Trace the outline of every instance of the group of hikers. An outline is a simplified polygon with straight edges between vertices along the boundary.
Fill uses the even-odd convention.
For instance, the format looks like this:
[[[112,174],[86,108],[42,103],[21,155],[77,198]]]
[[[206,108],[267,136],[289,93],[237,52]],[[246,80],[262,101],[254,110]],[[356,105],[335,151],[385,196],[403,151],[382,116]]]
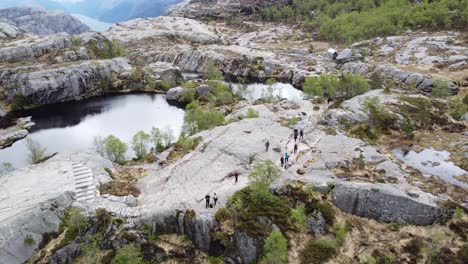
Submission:
[[[304,134],[303,130],[298,131],[298,129],[294,129],[294,141],[295,143],[293,149],[293,153],[296,154],[297,154],[298,150],[298,144],[297,140],[303,140],[304,138]],[[285,152],[284,155],[282,155],[280,159],[280,163],[282,168],[287,169],[289,165],[289,158],[290,156],[288,152]]]
[[[304,133],[303,130],[294,129],[294,134],[293,136],[295,144],[294,143],[293,153],[297,155],[298,149],[298,139],[303,141],[304,137]],[[205,205],[206,208],[213,208],[217,205],[218,197],[216,193],[215,192],[212,198],[209,193],[205,197],[206,204]],[[281,167],[287,169],[289,165],[289,158],[290,156],[288,152],[286,152],[280,157]],[[228,177],[234,177],[235,179],[235,184],[236,182],[237,184],[240,173],[237,171],[236,171],[229,173]],[[267,140],[266,139],[265,146],[267,153],[269,150],[270,144],[271,143]]]
[[[296,154],[297,154],[298,150],[298,145],[297,140],[303,140],[304,138],[304,134],[303,130],[294,129],[294,139],[295,143],[293,149],[293,153]],[[285,152],[284,155],[282,155],[280,159],[281,167],[287,169],[287,168],[289,164],[289,158],[290,156],[288,152]],[[270,144],[270,143],[267,139],[265,143],[266,151],[268,152]],[[237,179],[236,177],[236,181],[237,183]]]
[[[216,206],[217,204],[218,198],[216,193],[215,192],[212,198],[208,193],[205,197],[206,204],[205,207],[208,208],[212,208]],[[213,202],[210,201],[213,200]]]

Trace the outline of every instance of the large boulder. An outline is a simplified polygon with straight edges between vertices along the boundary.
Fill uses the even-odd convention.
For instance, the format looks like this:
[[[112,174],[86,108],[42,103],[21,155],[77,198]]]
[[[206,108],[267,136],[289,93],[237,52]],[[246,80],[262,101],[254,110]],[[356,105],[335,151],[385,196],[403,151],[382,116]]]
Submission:
[[[49,264],[70,264],[74,263],[75,259],[81,254],[81,245],[74,242],[58,250],[49,258]]]
[[[261,256],[263,248],[263,242],[260,238],[250,236],[246,233],[237,231],[234,235],[234,242],[239,256],[242,262],[239,263],[247,264],[254,263]]]
[[[185,88],[179,87],[175,87],[168,90],[166,96],[166,100],[170,102],[178,102],[179,98],[180,98],[182,93],[184,89]]]
[[[332,191],[332,196],[334,205],[344,211],[359,216],[387,222],[394,222],[403,224],[426,225],[431,225],[435,223],[443,223],[450,219],[452,214],[450,210],[441,208],[436,205],[436,199],[433,195],[416,190],[409,190],[405,192],[395,186],[386,184],[356,183],[338,183]],[[417,193],[410,196],[406,193]]]

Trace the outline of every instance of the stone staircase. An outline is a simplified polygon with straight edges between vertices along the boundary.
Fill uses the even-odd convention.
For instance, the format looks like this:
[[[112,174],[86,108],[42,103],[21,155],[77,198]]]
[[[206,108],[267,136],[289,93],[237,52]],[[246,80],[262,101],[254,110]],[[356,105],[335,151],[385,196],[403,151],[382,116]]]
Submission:
[[[96,198],[96,185],[92,170],[86,166],[80,163],[72,163],[73,171],[74,179],[73,177],[74,185],[74,190],[76,194],[78,201],[83,202],[94,202]]]

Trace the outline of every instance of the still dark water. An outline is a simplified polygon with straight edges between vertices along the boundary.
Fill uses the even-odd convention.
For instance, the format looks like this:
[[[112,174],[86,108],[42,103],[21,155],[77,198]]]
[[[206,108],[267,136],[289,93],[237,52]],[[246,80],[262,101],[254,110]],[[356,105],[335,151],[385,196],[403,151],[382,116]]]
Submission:
[[[92,141],[95,136],[106,136],[112,134],[118,137],[129,145],[129,150],[132,136],[137,132],[142,130],[149,132],[152,127],[163,129],[170,127],[173,131],[175,138],[179,137],[183,123],[184,111],[167,103],[164,95],[136,94],[115,95],[41,107],[22,114],[24,116],[31,116],[36,125],[31,129],[29,137],[46,147],[48,154],[67,151],[87,151],[92,150]],[[27,151],[25,145],[25,139],[17,142],[10,148],[0,150],[0,163],[7,162],[12,163],[15,168],[20,168],[27,165]],[[130,159],[133,155],[130,150],[127,155]]]

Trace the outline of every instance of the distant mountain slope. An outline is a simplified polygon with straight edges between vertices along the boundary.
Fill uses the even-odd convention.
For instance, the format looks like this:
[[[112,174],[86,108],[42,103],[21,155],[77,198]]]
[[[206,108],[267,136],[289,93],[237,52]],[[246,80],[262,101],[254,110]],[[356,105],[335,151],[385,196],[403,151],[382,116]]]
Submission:
[[[79,34],[90,30],[90,28],[79,20],[71,15],[61,11],[45,11],[41,8],[23,7],[16,7],[14,8],[0,9],[0,21],[13,25],[25,32],[40,35],[45,35],[63,32],[71,34]]]

